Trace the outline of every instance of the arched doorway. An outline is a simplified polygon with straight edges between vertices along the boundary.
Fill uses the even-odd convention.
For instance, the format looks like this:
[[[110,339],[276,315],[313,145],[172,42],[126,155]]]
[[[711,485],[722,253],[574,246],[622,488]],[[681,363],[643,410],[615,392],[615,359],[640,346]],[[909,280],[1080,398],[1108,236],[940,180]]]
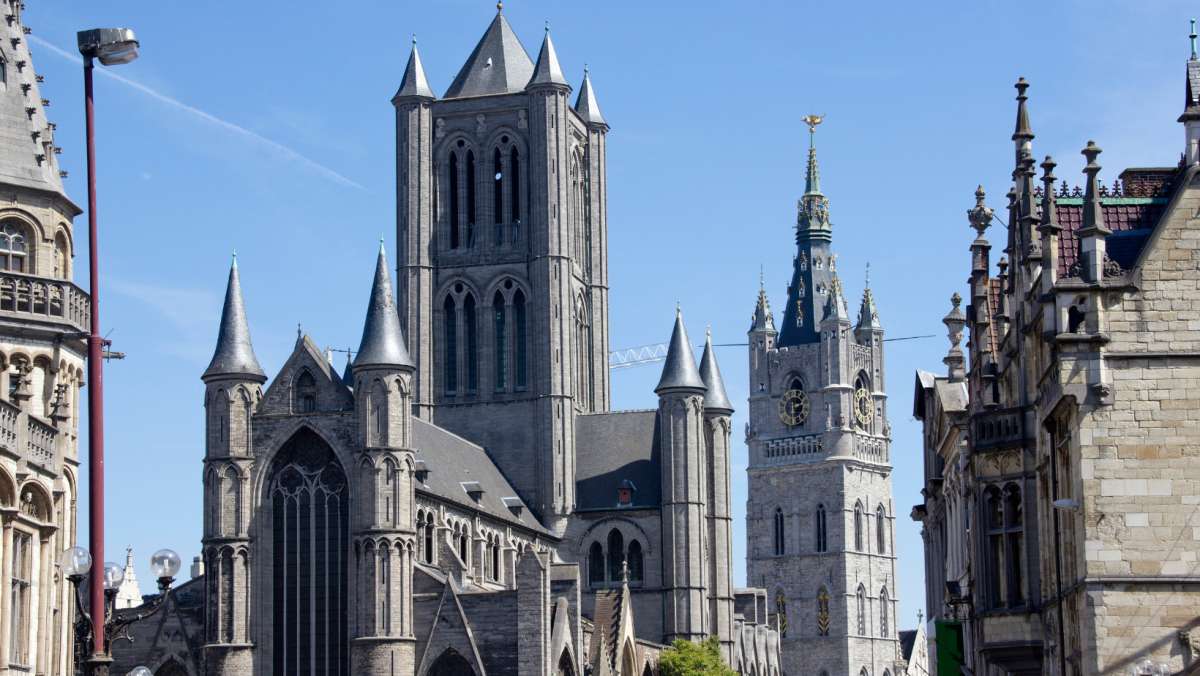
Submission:
[[[268,578],[273,582],[273,646],[272,673],[276,676],[303,674],[311,676],[349,676],[347,590],[348,568],[348,493],[346,476],[332,449],[313,431],[303,427],[284,445],[273,462],[267,478],[267,499],[263,502],[271,517],[272,569]]]
[[[427,672],[427,676],[474,676],[475,673],[469,662],[465,658],[452,648],[447,648],[433,664]]]

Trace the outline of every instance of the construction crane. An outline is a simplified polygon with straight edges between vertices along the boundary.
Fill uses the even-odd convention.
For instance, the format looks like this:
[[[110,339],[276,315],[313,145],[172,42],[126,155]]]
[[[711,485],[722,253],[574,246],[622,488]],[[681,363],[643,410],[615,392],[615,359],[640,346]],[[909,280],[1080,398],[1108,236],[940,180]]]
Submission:
[[[609,370],[615,370],[629,368],[651,363],[664,361],[668,351],[668,343],[659,343],[610,351],[609,356]],[[935,337],[934,334],[892,338],[884,339],[884,342],[902,341]],[[713,347],[747,347],[749,343],[716,343]],[[702,350],[703,346],[694,346],[697,351]]]

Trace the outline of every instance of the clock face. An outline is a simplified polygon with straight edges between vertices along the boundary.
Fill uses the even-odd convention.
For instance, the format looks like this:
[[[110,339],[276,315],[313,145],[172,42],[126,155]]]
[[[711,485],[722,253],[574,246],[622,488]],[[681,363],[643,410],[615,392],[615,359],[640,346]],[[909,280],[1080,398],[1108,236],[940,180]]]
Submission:
[[[863,427],[867,426],[873,419],[873,405],[870,393],[864,388],[859,388],[854,395],[854,411],[855,417],[859,425]]]
[[[810,407],[810,402],[805,392],[795,389],[789,389],[784,393],[779,402],[779,413],[781,421],[788,426],[797,426],[803,424],[809,415]]]

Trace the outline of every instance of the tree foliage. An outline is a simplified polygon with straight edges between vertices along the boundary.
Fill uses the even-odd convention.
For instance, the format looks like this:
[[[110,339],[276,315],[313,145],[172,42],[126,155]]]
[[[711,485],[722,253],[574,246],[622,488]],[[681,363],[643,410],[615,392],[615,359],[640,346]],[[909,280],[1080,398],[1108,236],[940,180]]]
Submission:
[[[661,676],[736,676],[735,672],[725,665],[721,657],[719,643],[714,635],[700,644],[685,640],[676,640],[672,646],[661,653],[659,665]]]

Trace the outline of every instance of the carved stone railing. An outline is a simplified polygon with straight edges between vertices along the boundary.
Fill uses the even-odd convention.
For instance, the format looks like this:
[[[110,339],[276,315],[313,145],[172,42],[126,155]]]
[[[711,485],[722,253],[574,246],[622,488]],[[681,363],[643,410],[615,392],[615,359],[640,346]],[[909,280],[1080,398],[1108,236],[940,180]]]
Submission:
[[[973,450],[982,451],[1010,447],[1020,447],[1028,441],[1024,423],[1024,414],[1022,408],[1009,408],[980,413],[972,417],[973,441]]]
[[[33,463],[49,469],[54,467],[56,455],[56,438],[59,432],[54,426],[24,412],[18,407],[7,401],[0,400],[0,446],[18,454]]]
[[[888,446],[886,438],[869,436],[857,434],[854,437],[854,454],[855,458],[863,461],[879,463],[885,463],[889,461],[888,454]]]
[[[763,451],[765,460],[783,461],[787,459],[795,459],[802,456],[807,456],[814,459],[825,452],[822,433],[805,436],[771,440],[766,442]]]
[[[11,317],[23,319],[32,319],[65,324],[81,332],[89,331],[90,299],[87,293],[70,281],[3,271],[0,275],[0,317]]]

